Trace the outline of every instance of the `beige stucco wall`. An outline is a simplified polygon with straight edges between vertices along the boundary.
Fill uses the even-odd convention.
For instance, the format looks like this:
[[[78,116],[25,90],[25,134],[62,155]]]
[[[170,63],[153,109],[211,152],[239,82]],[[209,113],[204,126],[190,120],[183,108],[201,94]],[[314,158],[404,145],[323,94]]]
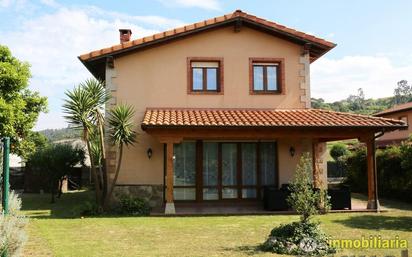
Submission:
[[[411,110],[407,111],[390,114],[388,114],[381,117],[396,119],[399,119],[404,116],[407,116],[408,121],[409,125],[408,129],[404,130],[398,130],[386,133],[381,137],[377,140],[385,141],[405,139],[409,137],[409,136],[412,132],[412,128],[411,124],[412,120],[412,111]]]
[[[127,103],[132,105],[136,108],[135,123],[139,134],[137,144],[125,150],[124,160],[118,182],[122,184],[163,184],[163,145],[139,128],[146,108],[151,107],[223,108],[306,108],[310,106],[309,62],[308,55],[302,55],[302,47],[289,42],[245,27],[238,33],[233,32],[233,26],[203,33],[187,38],[175,41],[114,59],[114,70],[108,68],[110,76],[109,87],[115,97],[109,106],[118,103]],[[187,57],[218,57],[223,58],[224,66],[224,95],[187,95]],[[285,58],[285,94],[279,95],[249,95],[249,57]],[[289,154],[290,140],[279,139],[279,156],[280,182],[285,183],[292,177],[297,157],[290,161]],[[153,149],[153,157],[148,160],[146,152],[149,147]],[[295,148],[300,149],[301,142],[296,142]],[[109,158],[115,156],[113,151]]]

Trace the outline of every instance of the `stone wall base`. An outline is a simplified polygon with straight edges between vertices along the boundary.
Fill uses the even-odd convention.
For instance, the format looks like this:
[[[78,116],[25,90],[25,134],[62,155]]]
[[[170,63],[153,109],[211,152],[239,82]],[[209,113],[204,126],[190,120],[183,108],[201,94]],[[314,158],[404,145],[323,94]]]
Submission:
[[[152,208],[159,207],[163,206],[163,185],[117,185],[114,189],[113,200],[115,204],[118,200],[119,195],[127,195],[143,199],[147,201]]]

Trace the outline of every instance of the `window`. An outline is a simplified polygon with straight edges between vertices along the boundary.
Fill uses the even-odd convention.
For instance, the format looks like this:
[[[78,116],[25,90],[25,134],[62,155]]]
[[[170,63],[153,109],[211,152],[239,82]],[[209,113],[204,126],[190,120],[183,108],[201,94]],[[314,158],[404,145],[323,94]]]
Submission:
[[[221,58],[188,58],[188,93],[221,93],[223,90],[223,62]]]
[[[283,59],[267,58],[250,58],[250,94],[275,94],[284,93],[283,82]]]
[[[409,126],[408,121],[408,117],[406,116],[403,116],[399,117],[399,119],[400,120],[404,121],[407,126]],[[400,130],[406,130],[409,128],[403,128]]]

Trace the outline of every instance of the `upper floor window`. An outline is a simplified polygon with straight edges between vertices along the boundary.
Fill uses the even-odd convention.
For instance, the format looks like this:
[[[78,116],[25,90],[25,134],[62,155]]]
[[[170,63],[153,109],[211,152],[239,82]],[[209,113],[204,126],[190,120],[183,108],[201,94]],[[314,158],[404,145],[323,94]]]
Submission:
[[[403,120],[401,121],[405,122],[406,125],[409,126],[408,121],[408,117],[406,116],[402,116],[398,118],[400,119],[398,120]],[[409,128],[403,128],[400,130],[406,130]]]
[[[283,59],[271,58],[250,58],[250,94],[275,94],[284,93],[283,84]]]
[[[223,61],[219,58],[188,58],[188,72],[189,78],[188,93],[221,93],[223,86]]]

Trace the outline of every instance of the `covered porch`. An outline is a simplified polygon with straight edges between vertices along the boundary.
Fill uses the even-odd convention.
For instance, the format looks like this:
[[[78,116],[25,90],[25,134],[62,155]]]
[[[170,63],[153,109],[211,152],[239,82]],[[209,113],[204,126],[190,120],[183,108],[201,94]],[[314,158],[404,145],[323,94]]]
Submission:
[[[303,152],[310,152],[313,163],[313,182],[315,188],[327,188],[325,159],[326,142],[339,140],[356,138],[365,143],[367,151],[368,198],[366,209],[375,210],[379,208],[378,194],[376,188],[375,139],[385,131],[405,127],[402,121],[312,109],[286,110],[238,109],[157,109],[147,109],[142,125],[143,130],[156,138],[165,145],[165,199],[164,214],[200,213],[205,214],[251,214],[266,213],[263,207],[264,188],[269,186],[279,188],[290,180],[297,162]],[[357,206],[351,209],[362,209]]]

